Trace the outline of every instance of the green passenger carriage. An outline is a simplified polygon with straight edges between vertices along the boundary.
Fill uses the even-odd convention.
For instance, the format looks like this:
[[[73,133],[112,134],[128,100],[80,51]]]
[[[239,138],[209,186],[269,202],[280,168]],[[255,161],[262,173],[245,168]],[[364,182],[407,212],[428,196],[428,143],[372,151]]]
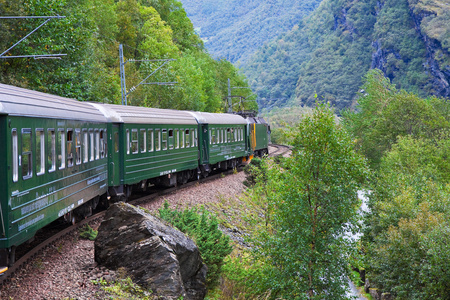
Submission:
[[[186,183],[188,180],[206,176],[215,169],[234,168],[253,155],[267,154],[269,126],[263,119],[251,117],[246,119],[239,115],[196,112],[94,103],[88,103],[6,85],[0,84],[0,274],[7,269],[2,267],[14,263],[15,247],[33,238],[37,231],[62,216],[68,221],[75,222],[80,218],[90,215],[99,202],[110,197],[112,201],[126,200],[134,189],[146,189],[150,184],[168,186]]]
[[[167,186],[172,186],[178,183],[184,183],[196,175],[198,164],[198,129],[196,120],[189,112],[183,111],[127,106],[93,104],[108,117],[108,132],[110,133],[109,156],[109,196],[118,198],[114,200],[126,199],[133,189],[146,189],[149,183]]]
[[[0,84],[0,178],[0,265],[13,264],[15,247],[33,237],[37,230],[62,216],[72,221],[79,215],[88,215],[98,202],[99,196],[104,194],[107,188],[106,125],[104,116],[90,104],[37,92]]]
[[[199,112],[192,112],[198,122],[199,130],[199,147],[200,157],[199,164],[200,170],[204,176],[214,169],[222,169],[233,168],[242,163],[243,159],[248,156],[247,125],[247,121],[239,115],[229,114],[223,114]]]

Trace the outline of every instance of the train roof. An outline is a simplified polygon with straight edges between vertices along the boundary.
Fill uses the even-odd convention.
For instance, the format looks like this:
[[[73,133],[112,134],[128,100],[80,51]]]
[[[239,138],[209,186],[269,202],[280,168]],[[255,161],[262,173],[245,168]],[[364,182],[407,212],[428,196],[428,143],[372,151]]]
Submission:
[[[245,120],[247,120],[249,124],[254,124],[252,123],[259,124],[263,124],[268,125],[268,124],[265,120],[264,118],[260,117],[249,117]]]
[[[128,106],[108,104],[90,103],[102,112],[109,122],[120,123],[145,124],[170,124],[193,125],[197,125],[197,121],[188,111],[184,111],[167,109],[160,109],[144,107]]]
[[[0,114],[4,114],[16,116],[34,117],[47,118],[84,120],[96,122],[105,122],[106,120],[103,114],[97,109],[88,103],[40,92],[12,86],[3,84],[0,84]]]
[[[243,125],[247,124],[247,122],[244,118],[240,116],[235,114],[219,113],[197,112],[191,112],[191,113],[197,120],[199,124],[217,124],[221,125],[232,124],[243,124]]]

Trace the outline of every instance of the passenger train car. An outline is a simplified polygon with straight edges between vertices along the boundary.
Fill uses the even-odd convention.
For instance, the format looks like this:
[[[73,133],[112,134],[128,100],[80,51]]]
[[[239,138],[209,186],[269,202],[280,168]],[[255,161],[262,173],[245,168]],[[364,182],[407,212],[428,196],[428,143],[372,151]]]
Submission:
[[[269,126],[259,119],[244,118],[239,115],[170,110],[83,102],[6,85],[0,83],[0,266],[12,265],[16,246],[30,240],[40,228],[61,217],[71,222],[90,215],[100,201],[125,201],[134,189],[147,189],[150,184],[172,186],[205,176],[215,169],[233,168],[255,155],[267,154]]]

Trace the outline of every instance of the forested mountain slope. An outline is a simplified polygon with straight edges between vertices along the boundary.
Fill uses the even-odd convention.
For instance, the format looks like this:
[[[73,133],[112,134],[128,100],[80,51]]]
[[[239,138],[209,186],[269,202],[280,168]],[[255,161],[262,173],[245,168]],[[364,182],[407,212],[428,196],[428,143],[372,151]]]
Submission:
[[[127,92],[129,92],[128,104],[163,108],[184,109],[217,112],[224,110],[224,100],[227,94],[227,79],[231,78],[232,84],[238,86],[246,86],[244,78],[230,62],[213,59],[205,50],[202,42],[197,35],[180,2],[176,0],[30,0],[0,0],[0,16],[66,16],[62,19],[53,19],[14,48],[3,55],[8,56],[59,54],[67,54],[58,59],[10,58],[0,60],[0,82],[76,99],[112,103],[121,103],[121,83],[119,73],[119,44],[123,44]],[[42,23],[46,19],[1,19],[0,24],[0,54],[6,50]],[[150,75],[146,83],[177,82],[173,85],[137,85]],[[240,91],[244,97],[252,93],[247,89]],[[163,68],[161,59],[171,59]],[[255,103],[248,102],[249,108],[256,108]]]
[[[213,56],[219,58],[224,58],[234,63],[238,62],[243,65],[254,52],[266,42],[291,29],[305,16],[311,13],[319,4],[323,0],[304,0],[300,1],[282,0],[275,1],[271,0],[251,0],[247,1],[231,0],[181,0],[188,16],[199,31],[200,36],[204,41],[206,47]]]
[[[340,109],[351,105],[360,86],[363,75],[371,68],[378,68],[399,88],[412,91],[422,96],[431,94],[446,97],[450,95],[450,1],[446,0],[324,0],[314,13],[289,32],[261,48],[243,69],[252,87],[257,91],[260,98],[275,99],[281,104],[289,100],[289,105],[312,105],[318,99],[328,101]]]

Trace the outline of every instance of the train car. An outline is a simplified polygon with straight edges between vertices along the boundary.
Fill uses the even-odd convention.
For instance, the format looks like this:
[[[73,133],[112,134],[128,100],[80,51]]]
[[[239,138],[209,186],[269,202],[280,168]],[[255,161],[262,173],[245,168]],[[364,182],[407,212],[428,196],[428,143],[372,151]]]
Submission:
[[[74,222],[77,215],[87,216],[96,205],[100,196],[107,192],[107,158],[106,137],[107,133],[106,120],[103,114],[90,104],[69,99],[6,85],[0,84],[0,178],[0,266],[11,265],[14,261],[15,247],[32,238],[39,229],[62,216]]]
[[[125,201],[134,189],[145,189],[151,184],[170,186],[185,183],[190,179],[208,175],[214,169],[234,168],[252,155],[266,155],[270,128],[262,118],[244,118],[238,115],[195,112],[93,103],[88,103],[0,84],[0,174],[0,272],[13,263],[15,247],[31,239],[37,231],[60,217],[72,222],[89,215],[102,198],[111,197],[115,201]]]
[[[250,143],[250,147],[252,155],[261,157],[269,153],[268,151],[268,147],[270,136],[270,127],[268,123],[261,117],[247,117],[249,135]]]
[[[199,157],[198,150],[198,123],[191,113],[184,111],[115,105],[91,104],[104,113],[108,120],[109,144],[109,189],[108,193],[113,202],[123,200],[129,197],[133,189],[146,189],[150,183],[166,186],[173,186],[179,183],[186,183],[190,178],[196,177]]]
[[[243,158],[247,158],[249,154],[248,150],[247,127],[247,122],[242,116],[231,114],[223,114],[199,112],[191,112],[198,122],[199,140],[199,149],[200,153],[199,166],[202,175],[205,176],[212,170],[217,168],[222,169],[233,168],[242,163]]]

